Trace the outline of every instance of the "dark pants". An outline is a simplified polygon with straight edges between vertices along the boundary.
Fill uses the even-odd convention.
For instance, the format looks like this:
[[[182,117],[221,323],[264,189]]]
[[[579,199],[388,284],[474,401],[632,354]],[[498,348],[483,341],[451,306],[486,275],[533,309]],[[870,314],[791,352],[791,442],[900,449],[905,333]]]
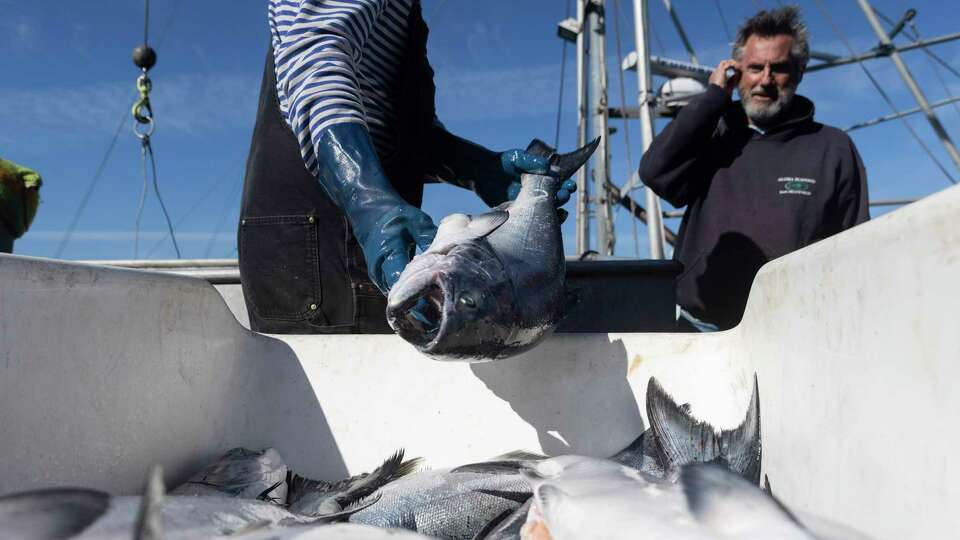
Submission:
[[[4,222],[0,222],[0,253],[12,253],[13,251],[14,237],[3,223]]]
[[[283,118],[277,96],[273,54],[268,52],[260,96],[259,108],[246,169],[238,238],[239,269],[252,330],[269,333],[392,333],[385,319],[386,299],[369,279],[363,255],[344,214],[328,197],[318,181],[305,167],[296,137]],[[426,30],[417,1],[411,12],[408,50],[397,86],[397,154],[392,158],[381,162],[394,187],[407,202],[419,207],[423,191],[423,166],[421,162],[425,149],[413,146],[423,141],[434,120],[432,71],[426,61]]]

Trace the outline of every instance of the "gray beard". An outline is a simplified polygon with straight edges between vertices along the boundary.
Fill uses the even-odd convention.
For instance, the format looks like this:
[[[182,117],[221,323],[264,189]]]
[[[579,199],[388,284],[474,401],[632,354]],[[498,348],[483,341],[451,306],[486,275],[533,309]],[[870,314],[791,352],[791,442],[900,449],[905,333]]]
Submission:
[[[761,127],[773,125],[779,121],[784,113],[789,107],[795,95],[796,87],[789,87],[780,91],[776,101],[762,104],[755,101],[752,96],[745,95],[738,89],[743,107],[748,118],[753,124]]]

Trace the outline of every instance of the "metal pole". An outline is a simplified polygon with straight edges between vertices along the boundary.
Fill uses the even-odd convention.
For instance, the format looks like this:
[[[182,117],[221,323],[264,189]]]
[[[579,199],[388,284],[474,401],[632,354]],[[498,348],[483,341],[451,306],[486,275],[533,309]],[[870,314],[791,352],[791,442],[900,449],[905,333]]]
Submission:
[[[805,69],[805,73],[831,68],[889,55],[890,51],[886,50],[874,50],[863,54],[840,58],[809,66]],[[957,40],[960,39],[960,33],[955,33],[933,38],[917,41],[913,43],[897,47],[892,51],[903,52]]]
[[[589,116],[591,128],[590,138],[601,136],[600,145],[591,160],[590,173],[592,177],[593,192],[596,199],[594,207],[596,234],[596,251],[601,255],[613,255],[614,251],[615,237],[613,233],[613,213],[606,187],[609,182],[609,167],[607,91],[605,52],[605,39],[604,0],[590,0],[587,9],[587,25],[585,29],[588,35],[590,81],[589,82]]]
[[[576,41],[577,73],[578,145],[579,148],[586,144],[586,91],[584,67],[585,57],[585,44],[584,40],[585,24],[585,3],[589,0],[577,0],[577,20],[580,28]],[[581,255],[590,249],[589,238],[589,203],[590,193],[588,186],[585,168],[582,167],[577,173],[578,197],[576,217],[577,221],[576,244],[577,255]]]
[[[638,60],[637,68],[639,92],[638,98],[643,152],[647,150],[652,142],[654,134],[652,79],[650,70],[649,51],[647,36],[647,0],[634,0],[634,15],[636,38],[636,49]],[[655,259],[664,259],[663,242],[663,225],[659,197],[647,186],[646,191],[646,206],[648,213],[648,221],[647,225],[650,248],[650,258]]]
[[[893,120],[921,112],[921,108],[917,107],[915,108],[907,109],[895,114],[886,115],[881,117],[855,124],[843,130],[847,132],[879,124],[884,122]],[[951,104],[960,101],[960,95],[935,102],[930,104],[930,108],[936,108]]]
[[[929,104],[898,52],[894,50],[890,54],[891,59],[933,129],[944,146],[956,167],[960,170],[960,154]],[[860,6],[869,22],[880,40],[882,45],[886,47],[893,47],[889,36],[876,16],[868,0],[857,0]]]

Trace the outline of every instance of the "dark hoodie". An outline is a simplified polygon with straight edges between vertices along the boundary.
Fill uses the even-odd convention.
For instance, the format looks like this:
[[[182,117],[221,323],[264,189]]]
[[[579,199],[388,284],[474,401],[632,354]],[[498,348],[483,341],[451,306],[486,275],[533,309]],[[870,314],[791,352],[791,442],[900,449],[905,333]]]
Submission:
[[[843,131],[813,121],[814,107],[810,100],[796,95],[784,121],[761,134],[748,126],[746,116],[740,102],[732,102],[723,89],[711,84],[705,93],[687,105],[653,142],[643,158],[639,173],[645,184],[676,207],[687,206],[673,257],[685,265],[677,283],[677,302],[694,316],[726,329],[740,322],[752,281],[762,264],[870,219],[865,170],[853,142]]]

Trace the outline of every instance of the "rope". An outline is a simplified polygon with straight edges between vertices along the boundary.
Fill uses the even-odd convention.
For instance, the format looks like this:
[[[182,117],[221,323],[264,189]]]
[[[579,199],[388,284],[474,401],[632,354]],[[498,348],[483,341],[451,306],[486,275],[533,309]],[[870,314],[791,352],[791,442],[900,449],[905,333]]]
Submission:
[[[178,259],[182,257],[174,232],[172,223],[168,212],[161,196],[158,184],[158,178],[154,154],[149,136],[142,138],[142,159],[144,162],[144,173],[146,173],[146,168],[145,161],[149,158],[152,174],[152,179],[153,187],[166,222],[171,240]],[[146,174],[143,179],[146,181]]]
[[[618,68],[621,103],[621,110],[625,112],[622,116],[625,144],[626,149],[625,153],[627,164],[627,171],[630,175],[633,171],[631,145],[629,134],[629,125],[626,110],[625,87],[623,70]],[[623,58],[621,44],[620,17],[621,12],[619,0],[614,0],[614,8],[618,15],[614,17],[614,25],[616,37],[616,47],[618,59],[618,66],[622,66],[623,62]],[[631,216],[632,232],[635,250],[635,256],[639,258],[640,254],[639,236],[637,220]],[[630,196],[631,213],[635,215],[635,200]]]
[[[148,189],[148,184],[147,163],[145,158],[146,146],[141,144],[141,161],[143,181],[138,204],[135,220],[134,237],[134,249],[133,260],[139,259],[139,243],[140,225],[145,204],[146,196]]]
[[[154,115],[149,99],[149,95],[152,89],[152,84],[147,74],[155,61],[155,53],[149,48],[147,38],[147,30],[149,26],[149,0],[145,0],[145,24],[144,43],[141,49],[153,56],[147,61],[141,61],[149,55],[138,57],[135,53],[135,62],[143,72],[137,80],[137,88],[140,94],[140,98],[133,106],[132,113],[136,122],[134,126],[134,133],[141,142],[141,160],[143,176],[143,182],[135,221],[134,258],[139,258],[139,236],[141,220],[145,201],[148,181],[147,163],[149,159],[153,187],[166,222],[171,239],[178,259],[181,255],[170,216],[160,192],[155,156],[151,142],[151,137],[154,131],[155,125]]]
[[[565,39],[561,39],[562,43],[562,53],[560,71],[560,78],[559,89],[554,145],[554,149],[559,149],[559,141],[561,126],[562,109],[563,101],[564,88],[568,41]],[[571,0],[566,1],[566,9],[565,20],[570,18],[571,10]]]
[[[958,183],[936,157],[931,150],[923,141],[918,134],[904,117],[900,116],[901,121],[909,132],[923,149],[928,156],[952,184]],[[856,53],[844,34],[835,23],[833,19],[823,4],[821,0],[814,0],[821,13],[827,21],[835,34],[841,41],[848,50],[851,56],[855,57]],[[897,116],[901,114],[892,100],[866,67],[861,59],[857,63],[880,95]]]

